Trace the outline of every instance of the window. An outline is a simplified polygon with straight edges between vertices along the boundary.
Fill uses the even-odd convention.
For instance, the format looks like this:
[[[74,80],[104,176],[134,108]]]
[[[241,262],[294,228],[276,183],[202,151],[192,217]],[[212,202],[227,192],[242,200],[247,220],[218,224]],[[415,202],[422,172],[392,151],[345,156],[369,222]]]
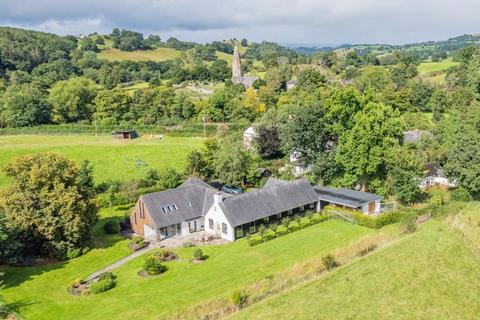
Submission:
[[[223,234],[227,234],[227,225],[224,223],[222,223],[222,232]]]
[[[209,229],[213,230],[214,223],[212,219],[209,219]]]
[[[169,205],[167,205],[167,208],[169,212],[172,212],[173,210],[171,206]]]
[[[143,218],[141,219],[145,218],[144,209],[144,205],[143,201],[140,201],[139,206],[140,204],[140,218]]]
[[[176,204],[172,204],[171,207],[172,205],[173,210],[178,211],[178,208]]]
[[[188,201],[186,202],[187,206],[192,207],[192,204]]]
[[[161,206],[163,207],[161,208],[164,213],[167,213],[167,210],[165,206]]]

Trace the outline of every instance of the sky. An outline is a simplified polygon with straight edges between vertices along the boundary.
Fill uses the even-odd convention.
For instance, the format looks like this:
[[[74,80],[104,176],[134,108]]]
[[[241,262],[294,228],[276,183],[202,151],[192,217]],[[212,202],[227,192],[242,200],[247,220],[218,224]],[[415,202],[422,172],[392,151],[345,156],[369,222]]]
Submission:
[[[239,39],[246,38],[253,41],[267,40],[287,44],[331,45],[369,43],[401,44],[434,40],[441,40],[458,35],[480,33],[480,20],[478,16],[480,1],[475,0],[287,0],[25,0],[0,0],[0,26],[13,26],[50,32],[64,35],[69,34],[110,33],[114,27],[138,31],[145,35],[153,33],[159,35],[163,39],[173,36],[183,40],[202,42],[235,38]]]

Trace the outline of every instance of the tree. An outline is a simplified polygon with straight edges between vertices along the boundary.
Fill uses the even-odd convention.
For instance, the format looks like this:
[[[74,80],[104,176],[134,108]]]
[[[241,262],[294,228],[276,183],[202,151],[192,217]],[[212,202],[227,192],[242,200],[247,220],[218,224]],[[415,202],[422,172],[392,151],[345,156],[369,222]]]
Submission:
[[[181,177],[177,171],[175,169],[171,168],[167,168],[163,170],[159,173],[159,175],[158,186],[162,189],[164,190],[173,188],[177,187],[180,183],[181,181]]]
[[[51,116],[51,106],[45,98],[45,94],[41,89],[29,84],[23,85],[16,85],[8,87],[0,102],[0,126],[15,127],[33,126],[43,124],[50,122]]]
[[[447,154],[447,160],[445,167],[448,176],[456,180],[458,184],[466,189],[471,193],[476,193],[480,191],[480,134],[474,129],[469,127],[465,130],[463,130],[456,135],[455,143]]]
[[[95,103],[96,111],[94,115],[95,120],[99,121],[104,125],[118,124],[122,120],[129,110],[130,98],[123,90],[119,89],[114,89],[112,90],[106,90],[100,91],[97,95],[95,99]]]
[[[391,107],[378,103],[369,102],[362,112],[358,112],[354,117],[354,123],[352,129],[340,136],[337,157],[337,161],[341,166],[344,172],[343,183],[351,187],[359,183],[363,190],[368,189],[372,189],[378,192],[385,192],[384,185],[387,164],[394,155],[394,150],[398,146],[398,142],[402,135],[403,124],[398,111],[394,111]]]
[[[255,127],[254,143],[257,149],[257,151],[262,158],[268,158],[282,154],[281,149],[282,144],[278,128],[274,126],[268,126],[261,124]]]
[[[185,174],[188,176],[196,176],[202,179],[206,179],[210,176],[206,161],[205,160],[204,155],[200,152],[196,150],[193,150],[188,154],[187,159],[187,164],[185,170]]]
[[[248,40],[244,38],[241,40],[241,46],[243,47],[247,47],[248,45]]]
[[[213,159],[213,164],[215,171],[215,176],[225,183],[236,184],[243,184],[245,179],[249,173],[250,166],[252,162],[251,156],[247,153],[237,141],[229,140],[227,139],[221,144]]]
[[[301,89],[308,90],[314,90],[322,86],[326,83],[326,79],[325,76],[315,69],[313,68],[305,68],[299,73],[298,78],[297,87]]]
[[[249,87],[244,93],[243,101],[245,108],[246,108],[254,114],[257,115],[264,113],[266,110],[266,105],[259,99],[255,90],[253,87]]]
[[[53,121],[58,123],[75,122],[82,120],[91,120],[94,111],[94,107],[93,103],[95,99],[97,91],[96,84],[90,79],[78,77],[74,77],[64,81],[57,82],[50,91],[49,100],[53,107]]]
[[[444,91],[439,89],[435,90],[430,99],[428,103],[429,110],[430,109],[433,113],[433,119],[434,121],[438,121],[442,118],[442,114],[446,111],[447,105],[448,104],[447,97]]]
[[[88,245],[92,235],[93,227],[97,220],[98,207],[91,191],[87,189],[86,184],[80,184],[78,179],[79,171],[74,163],[60,155],[51,153],[45,153],[18,157],[9,162],[4,169],[6,174],[11,180],[11,184],[2,194],[0,202],[0,209],[5,215],[5,223],[8,228],[18,230],[20,240],[24,247],[23,255],[46,255],[65,259],[69,250],[81,248]]]
[[[419,181],[419,177],[414,171],[410,171],[399,168],[395,168],[392,173],[393,179],[392,187],[393,191],[397,197],[401,202],[406,204],[410,204],[417,201],[421,198],[422,192],[420,189],[418,181]]]
[[[324,105],[317,103],[309,106],[297,108],[292,120],[282,128],[281,137],[283,144],[283,149],[285,153],[289,155],[293,154],[297,154],[303,164],[310,164],[321,154],[327,149],[327,143],[331,137],[326,120],[326,111]]]

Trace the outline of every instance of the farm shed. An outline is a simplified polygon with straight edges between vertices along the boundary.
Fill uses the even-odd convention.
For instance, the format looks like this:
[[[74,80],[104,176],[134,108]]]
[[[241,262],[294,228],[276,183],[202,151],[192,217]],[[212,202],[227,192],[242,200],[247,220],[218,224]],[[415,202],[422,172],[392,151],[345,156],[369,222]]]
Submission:
[[[122,131],[122,130],[120,131],[116,131],[112,132],[112,137],[115,139],[134,139],[139,137],[138,133],[134,130],[126,130]]]

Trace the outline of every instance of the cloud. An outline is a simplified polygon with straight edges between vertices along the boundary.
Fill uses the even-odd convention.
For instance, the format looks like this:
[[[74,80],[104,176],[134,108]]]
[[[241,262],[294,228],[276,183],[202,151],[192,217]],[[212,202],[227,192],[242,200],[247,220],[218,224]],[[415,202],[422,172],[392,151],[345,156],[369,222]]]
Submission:
[[[124,0],[25,0],[20,1],[0,0],[0,24],[30,28],[63,34],[73,34],[97,32],[110,32],[113,27],[132,29],[146,33],[159,33],[163,39],[172,35],[186,40],[209,41],[235,37],[240,38],[245,37],[256,41],[265,39],[282,42],[329,43],[335,44],[346,43],[400,43],[441,39],[465,33],[474,33],[480,30],[480,23],[475,14],[480,8],[480,2],[471,0],[315,0]]]

